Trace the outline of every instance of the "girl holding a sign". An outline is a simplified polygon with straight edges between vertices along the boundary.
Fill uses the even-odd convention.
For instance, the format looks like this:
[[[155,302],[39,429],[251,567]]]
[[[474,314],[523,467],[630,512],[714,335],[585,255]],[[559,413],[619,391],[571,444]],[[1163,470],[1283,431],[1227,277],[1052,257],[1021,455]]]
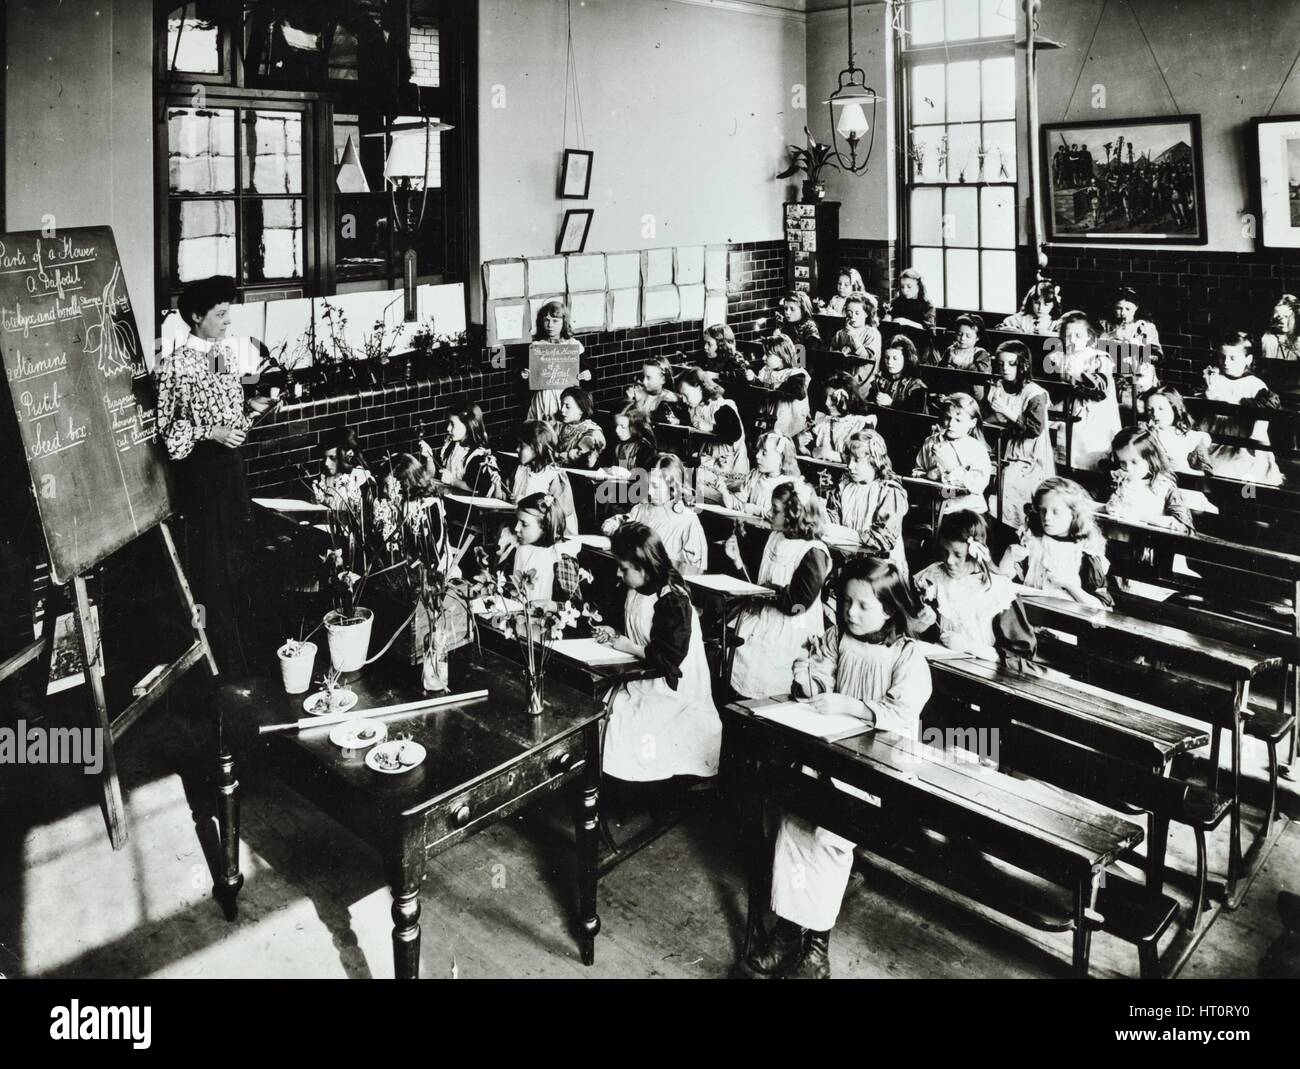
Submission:
[[[592,379],[591,371],[583,365],[583,346],[574,336],[567,307],[561,300],[551,300],[542,305],[537,314],[534,341],[555,343],[562,342],[571,342],[579,348],[578,385],[588,382]],[[526,416],[527,420],[541,420],[558,422],[562,398],[562,388],[533,390]],[[526,381],[529,377],[529,369],[525,368],[521,375]]]

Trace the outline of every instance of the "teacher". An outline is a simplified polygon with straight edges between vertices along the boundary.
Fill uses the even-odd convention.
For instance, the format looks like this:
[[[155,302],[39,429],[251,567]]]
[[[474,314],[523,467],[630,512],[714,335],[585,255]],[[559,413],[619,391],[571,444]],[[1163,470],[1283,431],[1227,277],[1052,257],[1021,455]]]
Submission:
[[[246,569],[252,513],[241,449],[253,421],[272,406],[268,398],[245,400],[235,349],[226,339],[230,323],[230,305],[236,294],[234,280],[216,276],[188,284],[179,298],[178,312],[191,333],[158,366],[158,420],[162,440],[172,460],[180,507],[184,515],[189,575],[218,668],[230,674],[248,674],[243,645],[248,636],[250,577]]]

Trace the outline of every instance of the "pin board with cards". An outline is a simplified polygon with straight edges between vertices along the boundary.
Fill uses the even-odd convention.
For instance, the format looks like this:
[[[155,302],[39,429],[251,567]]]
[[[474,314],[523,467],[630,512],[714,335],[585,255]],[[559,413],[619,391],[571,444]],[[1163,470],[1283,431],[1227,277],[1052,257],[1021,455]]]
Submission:
[[[727,281],[731,266],[726,245],[694,245],[622,252],[551,255],[490,261],[483,265],[484,319],[489,345],[510,344],[530,340],[538,309],[549,299],[565,300],[574,333],[632,329],[647,324],[675,321],[703,321],[705,326],[727,322]]]
[[[814,203],[788,203],[784,205],[784,237],[786,246],[787,284],[792,290],[808,292],[812,298],[824,298],[833,284],[840,265],[839,238],[839,203],[822,201]]]

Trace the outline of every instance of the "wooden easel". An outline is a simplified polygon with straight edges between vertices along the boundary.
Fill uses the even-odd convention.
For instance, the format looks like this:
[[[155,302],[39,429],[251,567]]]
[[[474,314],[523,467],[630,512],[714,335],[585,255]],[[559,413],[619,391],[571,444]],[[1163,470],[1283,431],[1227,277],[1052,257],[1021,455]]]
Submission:
[[[73,619],[77,636],[81,665],[93,706],[93,727],[102,732],[104,757],[101,778],[106,824],[113,850],[120,849],[129,838],[120,783],[116,765],[114,745],[137,720],[156,703],[185,672],[200,660],[205,660],[213,676],[219,674],[169,527],[163,520],[157,526],[179,597],[191,623],[196,638],[179,658],[167,666],[159,676],[116,717],[110,717],[100,668],[102,664],[102,641],[96,641],[85,577],[78,575],[71,577]],[[54,651],[54,630],[60,612],[47,598],[41,638],[0,664],[0,682],[39,658],[43,667],[39,679],[42,692],[49,677],[49,667]]]

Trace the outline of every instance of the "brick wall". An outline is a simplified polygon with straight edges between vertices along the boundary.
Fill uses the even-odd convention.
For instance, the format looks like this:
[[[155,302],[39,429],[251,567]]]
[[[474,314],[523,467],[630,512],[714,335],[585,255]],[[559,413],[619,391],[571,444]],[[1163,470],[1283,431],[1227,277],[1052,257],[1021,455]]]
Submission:
[[[1273,305],[1280,293],[1295,293],[1300,285],[1300,250],[1260,250],[1246,254],[1217,251],[1168,251],[1155,247],[1148,249],[1117,249],[1098,247],[1050,246],[1048,275],[1060,285],[1067,308],[1080,308],[1097,317],[1108,313],[1115,290],[1121,286],[1133,287],[1145,305],[1147,314],[1158,327],[1166,354],[1161,376],[1176,385],[1199,385],[1200,371],[1210,355],[1213,336],[1222,329],[1241,329],[1257,335],[1267,327]],[[1027,290],[1035,272],[1027,248],[1019,251],[1019,294]]]
[[[412,382],[365,390],[353,395],[286,406],[252,430],[244,449],[251,488],[258,495],[293,496],[302,494],[301,470],[318,471],[320,443],[342,426],[354,427],[367,455],[376,459],[390,452],[413,451],[421,423],[439,437],[449,411],[476,402],[482,406],[494,442],[506,448],[527,407],[528,395],[520,376],[526,360],[526,347],[514,346],[495,356],[485,349],[472,365]],[[689,321],[581,335],[593,374],[592,393],[597,408],[612,408],[620,402],[624,388],[639,374],[642,361],[653,355],[698,352],[703,321]],[[773,241],[729,246],[728,319],[740,337],[750,334],[755,319],[770,312],[783,287],[782,244]]]
[[[412,25],[410,29],[409,54],[412,70],[411,81],[420,86],[438,87],[440,83],[439,50],[439,32],[435,25],[426,26]]]
[[[893,296],[896,278],[896,242],[887,240],[840,239],[841,260],[844,265],[855,268],[860,272],[869,291],[886,302]]]

